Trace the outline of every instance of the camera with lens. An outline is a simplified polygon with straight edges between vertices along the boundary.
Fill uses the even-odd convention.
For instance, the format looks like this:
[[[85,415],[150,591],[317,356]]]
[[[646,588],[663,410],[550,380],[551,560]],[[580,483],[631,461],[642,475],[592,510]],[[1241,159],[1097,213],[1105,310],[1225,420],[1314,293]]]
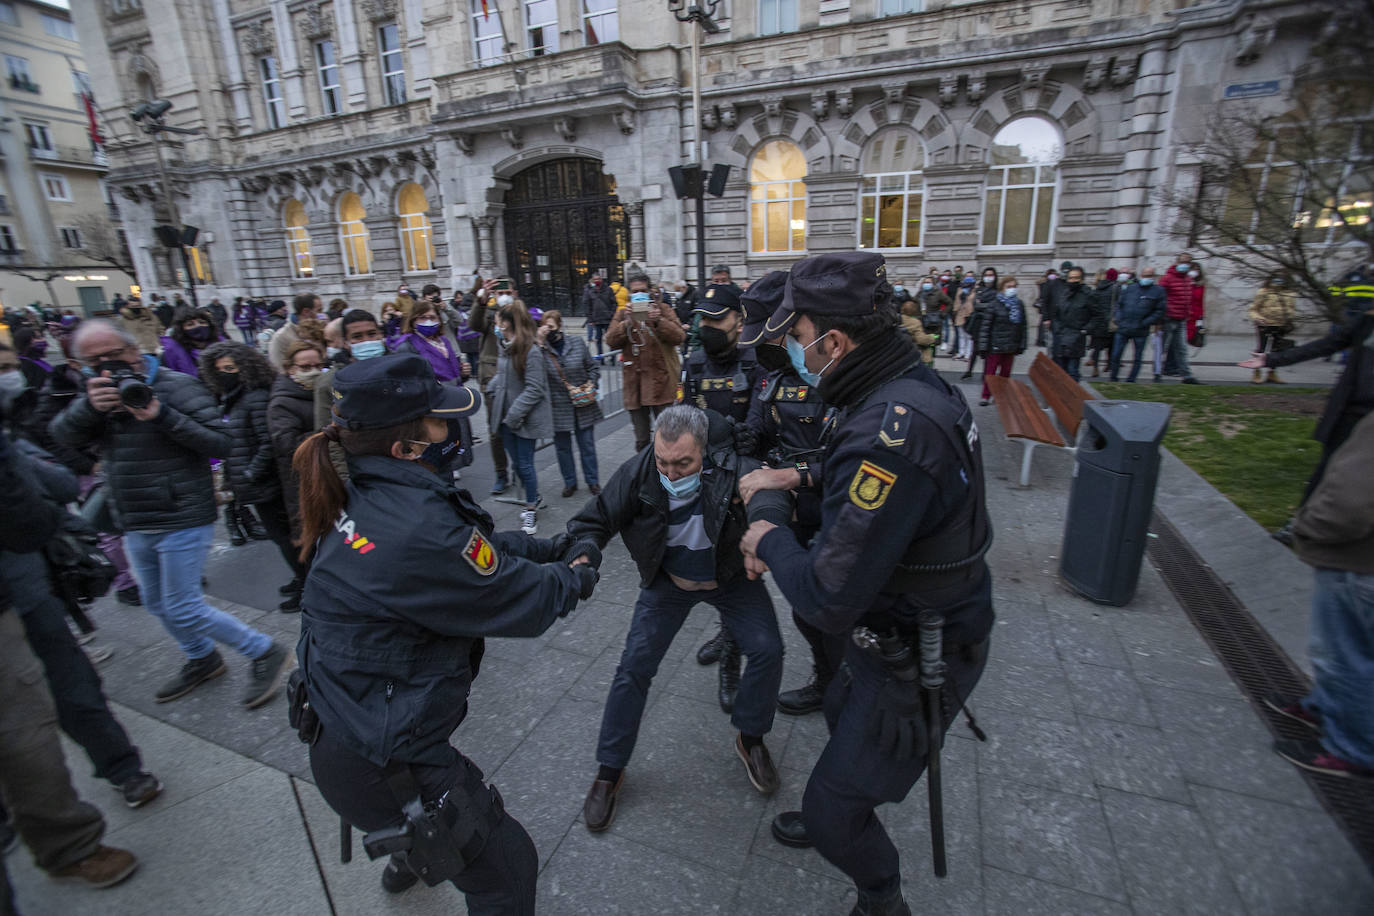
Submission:
[[[101,364],[96,374],[107,371],[120,396],[122,405],[127,408],[140,409],[148,407],[155,398],[155,392],[151,386],[125,363],[119,362]]]

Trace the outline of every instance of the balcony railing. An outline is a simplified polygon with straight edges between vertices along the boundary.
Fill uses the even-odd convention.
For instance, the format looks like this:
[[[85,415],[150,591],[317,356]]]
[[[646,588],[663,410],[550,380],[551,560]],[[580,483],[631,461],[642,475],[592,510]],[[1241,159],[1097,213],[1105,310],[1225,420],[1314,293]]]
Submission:
[[[41,92],[39,85],[26,77],[15,75],[11,75],[9,79],[9,85],[11,89],[29,92],[37,94]]]
[[[109,164],[108,155],[102,150],[94,150],[88,147],[55,146],[49,147],[41,147],[29,146],[31,159],[59,163],[65,163],[83,166],[108,168]]]

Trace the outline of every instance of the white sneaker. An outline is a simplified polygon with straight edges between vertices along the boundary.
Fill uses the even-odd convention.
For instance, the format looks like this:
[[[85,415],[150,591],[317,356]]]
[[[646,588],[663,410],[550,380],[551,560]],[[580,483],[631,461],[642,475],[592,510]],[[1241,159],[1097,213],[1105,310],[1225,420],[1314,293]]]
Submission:
[[[521,512],[521,529],[523,533],[531,536],[537,534],[536,515],[535,509],[526,509]]]

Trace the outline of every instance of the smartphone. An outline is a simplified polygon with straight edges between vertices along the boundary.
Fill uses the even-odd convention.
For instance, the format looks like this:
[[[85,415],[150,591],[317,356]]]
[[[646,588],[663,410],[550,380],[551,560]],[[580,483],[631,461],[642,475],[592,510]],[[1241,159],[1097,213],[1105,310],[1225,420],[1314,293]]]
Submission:
[[[494,290],[499,292],[502,291],[510,291],[514,289],[513,281],[509,278],[498,278],[495,282]]]

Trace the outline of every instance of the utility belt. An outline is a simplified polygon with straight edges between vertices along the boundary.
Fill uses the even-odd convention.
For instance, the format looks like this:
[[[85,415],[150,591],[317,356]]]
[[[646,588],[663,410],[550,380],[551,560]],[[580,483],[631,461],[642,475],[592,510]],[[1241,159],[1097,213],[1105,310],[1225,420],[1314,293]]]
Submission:
[[[905,558],[898,563],[881,591],[892,596],[917,591],[933,591],[967,582],[977,571],[977,566],[991,548],[993,539],[991,527],[987,526],[982,544],[970,554],[961,558],[945,562],[906,562],[906,558],[921,553],[926,543],[932,543],[929,538],[910,547]]]

